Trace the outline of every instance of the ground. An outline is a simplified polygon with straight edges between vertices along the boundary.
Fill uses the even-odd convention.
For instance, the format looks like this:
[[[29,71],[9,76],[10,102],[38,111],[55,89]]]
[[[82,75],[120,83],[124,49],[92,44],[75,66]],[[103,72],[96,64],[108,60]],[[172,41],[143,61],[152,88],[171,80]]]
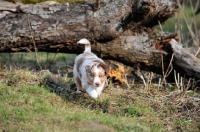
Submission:
[[[68,69],[57,71],[53,69],[51,73],[49,70],[28,69],[24,67],[22,69],[12,65],[8,66],[9,62],[5,65],[3,65],[0,72],[0,120],[0,130],[5,131],[110,131],[144,131],[148,132],[173,131],[187,131],[196,132],[200,130],[200,94],[198,93],[198,89],[185,91],[177,88],[175,84],[167,84],[167,87],[162,87],[165,85],[158,85],[158,82],[152,82],[151,85],[145,87],[142,83],[133,83],[134,81],[129,80],[129,88],[127,85],[113,84],[110,78],[100,97],[95,100],[91,98],[85,93],[77,94],[75,85],[72,78],[67,73],[73,67],[67,66]],[[58,65],[58,58],[55,64]],[[11,64],[16,64],[13,60]]]

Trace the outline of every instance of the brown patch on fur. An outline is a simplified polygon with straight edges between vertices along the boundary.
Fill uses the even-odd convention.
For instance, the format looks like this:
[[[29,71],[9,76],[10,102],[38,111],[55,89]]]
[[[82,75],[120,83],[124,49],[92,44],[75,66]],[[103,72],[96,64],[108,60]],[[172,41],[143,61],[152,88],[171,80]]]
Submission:
[[[107,76],[104,72],[100,72],[99,75],[99,76],[101,83],[102,84],[107,77]]]
[[[94,65],[90,67],[91,66],[88,66],[84,67],[86,68],[86,73],[88,74],[86,74],[89,81],[88,83],[91,84],[93,84],[94,76],[94,75],[91,70],[92,70],[92,69]]]
[[[75,78],[78,84],[77,85],[77,90],[83,90],[82,87],[81,80],[79,78]]]
[[[95,60],[93,61],[99,63],[97,67],[102,67],[105,71],[105,72],[106,77],[110,69],[109,65],[108,65],[102,61],[98,60]]]
[[[88,52],[84,53],[81,55],[85,55],[81,57],[77,62],[77,69],[78,73],[80,73],[79,69],[81,65],[86,58],[86,56],[91,55],[91,53],[86,53]],[[80,74],[80,76],[81,76],[81,75]]]
[[[124,65],[121,63],[115,61],[109,60],[107,60],[109,63],[111,67],[111,69],[108,73],[108,77],[111,78],[115,79],[113,80],[116,81],[122,84],[127,84],[127,80],[125,78],[125,74]]]
[[[77,69],[78,73],[80,73],[79,69],[81,65],[85,59],[83,56],[82,58],[81,58],[78,60],[76,66],[77,64]]]
[[[105,71],[105,75],[107,76],[110,70],[110,66],[105,63],[101,62],[98,66],[98,67],[102,67]]]

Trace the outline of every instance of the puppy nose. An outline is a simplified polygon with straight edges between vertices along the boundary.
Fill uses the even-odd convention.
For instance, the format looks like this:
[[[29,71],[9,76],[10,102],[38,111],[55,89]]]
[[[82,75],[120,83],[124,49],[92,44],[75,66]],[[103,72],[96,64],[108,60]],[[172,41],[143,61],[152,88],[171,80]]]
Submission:
[[[101,84],[98,82],[96,82],[95,85],[98,86]]]

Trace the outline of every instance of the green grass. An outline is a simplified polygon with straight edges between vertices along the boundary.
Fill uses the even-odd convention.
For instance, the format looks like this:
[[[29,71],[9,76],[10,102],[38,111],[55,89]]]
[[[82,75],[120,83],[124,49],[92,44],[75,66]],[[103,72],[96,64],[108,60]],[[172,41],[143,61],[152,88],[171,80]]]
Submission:
[[[86,93],[82,94],[76,94],[73,79],[67,76],[60,76],[57,74],[53,74],[48,71],[30,71],[27,69],[23,69],[10,67],[5,69],[0,69],[0,131],[53,131],[57,131],[61,132],[68,131],[73,132],[80,131],[118,131],[122,132],[137,131],[151,132],[174,131],[198,131],[200,125],[198,122],[198,112],[188,113],[188,110],[193,111],[198,111],[200,107],[200,103],[193,104],[193,100],[186,100],[199,95],[196,93],[189,93],[184,96],[188,96],[178,103],[185,107],[179,109],[174,101],[179,100],[180,96],[177,96],[176,90],[160,91],[153,87],[151,87],[152,91],[150,95],[144,91],[144,87],[141,85],[135,85],[127,89],[122,86],[116,86],[110,82],[109,87],[105,88],[101,96],[95,100],[90,98]],[[173,96],[165,96],[169,94]],[[191,120],[188,119],[189,116]]]
[[[93,123],[95,131],[100,126],[107,130],[122,131],[149,131],[153,130],[160,131],[165,128],[160,124],[149,124],[149,116],[155,117],[155,113],[145,106],[144,102],[140,101],[136,101],[134,106],[133,103],[135,102],[129,102],[131,106],[127,105],[128,98],[124,96],[122,97],[120,103],[123,105],[118,107],[118,104],[112,106],[113,101],[115,101],[116,95],[113,98],[112,95],[107,94],[101,98],[94,100],[86,96],[82,95],[78,98],[69,99],[69,95],[73,93],[69,93],[66,97],[60,94],[53,93],[43,87],[37,85],[33,86],[32,85],[26,86],[22,85],[18,87],[8,86],[4,84],[0,84],[0,101],[3,102],[0,106],[0,112],[1,118],[0,125],[3,130],[7,130],[11,131],[15,130],[22,131],[20,130],[43,131],[47,130],[72,131],[77,131],[78,129],[82,129],[85,131],[92,129],[84,124]],[[66,125],[69,127],[64,129],[62,126],[64,126]],[[141,117],[146,117],[142,119],[138,119]],[[59,124],[55,123],[59,121]]]
[[[14,67],[20,68],[22,69],[27,68],[31,70],[41,70],[41,69],[45,70],[47,69],[54,73],[56,73],[61,72],[59,73],[65,72],[68,68],[73,66],[73,62],[76,55],[75,54],[71,54],[57,53],[59,54],[54,53],[50,53],[38,52],[37,55],[37,59],[36,61],[35,53],[18,52],[16,53],[1,53],[0,56],[0,66],[4,68]],[[16,78],[11,78],[13,79],[9,81],[17,81]]]
[[[106,129],[111,130],[123,131],[136,130],[142,130],[147,131],[151,129],[148,124],[144,124],[140,123],[131,116],[117,116],[103,113],[101,110],[95,109],[97,110],[92,110],[86,107],[78,106],[80,105],[75,105],[71,102],[65,101],[59,96],[42,87],[36,85],[34,86],[29,86],[15,87],[7,86],[3,84],[0,84],[0,103],[1,101],[0,108],[0,129],[7,131],[45,131],[47,130],[52,131],[56,130],[57,131],[76,131],[82,129],[86,131],[91,129],[86,127],[85,128],[85,124],[92,122],[96,122],[100,127],[103,123],[107,126]],[[103,100],[102,102],[98,100],[94,100],[94,104],[108,105],[109,104],[108,100]]]

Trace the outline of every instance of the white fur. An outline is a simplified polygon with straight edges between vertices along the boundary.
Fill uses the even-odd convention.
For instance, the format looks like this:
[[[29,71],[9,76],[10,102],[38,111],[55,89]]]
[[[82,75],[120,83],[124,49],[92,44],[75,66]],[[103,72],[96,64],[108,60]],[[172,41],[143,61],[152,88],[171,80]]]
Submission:
[[[105,79],[102,83],[99,75],[100,71],[102,71],[102,69],[99,69],[96,64],[98,64],[98,62],[100,62],[104,63],[102,59],[98,58],[96,55],[91,52],[91,48],[90,43],[87,39],[83,38],[85,39],[81,39],[78,43],[83,44],[85,44],[85,50],[83,54],[78,55],[75,59],[74,67],[73,72],[74,76],[74,80],[77,86],[77,93],[80,93],[80,90],[84,90],[93,98],[97,98],[101,93],[104,87],[106,78],[105,76]],[[89,66],[89,67],[93,66],[93,72],[97,73],[96,74],[96,77],[95,75],[92,83],[88,83],[90,82],[88,76],[87,78],[87,74],[86,67]],[[100,84],[99,86],[96,84]],[[82,62],[81,63],[81,64],[78,63]]]
[[[99,94],[97,92],[92,86],[88,86],[90,87],[85,91],[93,98],[97,98]]]
[[[88,39],[84,38],[80,40],[76,43],[83,44],[85,45],[85,51],[83,52],[91,52],[91,50],[90,41]]]
[[[93,83],[94,86],[99,86],[95,84],[98,84],[96,83],[100,84],[100,79],[97,75],[96,77],[95,75]],[[96,73],[99,73],[99,70],[95,65],[94,70]]]

